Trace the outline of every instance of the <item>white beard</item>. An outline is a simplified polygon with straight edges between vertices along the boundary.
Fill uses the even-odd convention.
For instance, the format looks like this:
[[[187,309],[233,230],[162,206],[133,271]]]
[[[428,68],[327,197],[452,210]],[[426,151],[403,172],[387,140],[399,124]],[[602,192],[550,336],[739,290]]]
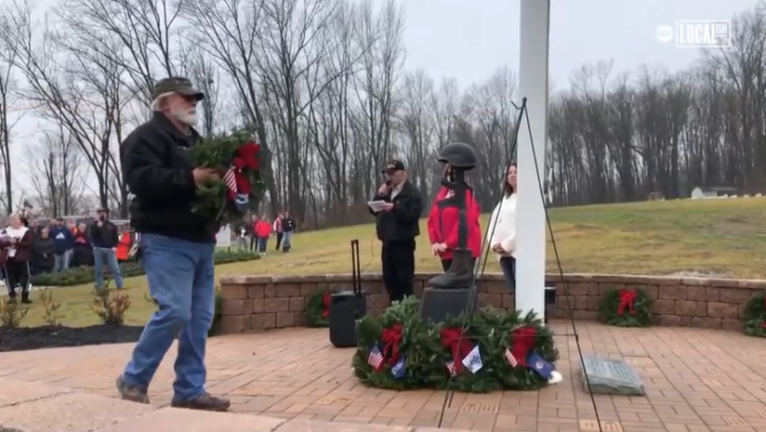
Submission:
[[[177,112],[173,113],[177,120],[182,123],[190,126],[194,126],[198,123],[198,118],[196,115],[195,111],[189,111],[187,112]]]

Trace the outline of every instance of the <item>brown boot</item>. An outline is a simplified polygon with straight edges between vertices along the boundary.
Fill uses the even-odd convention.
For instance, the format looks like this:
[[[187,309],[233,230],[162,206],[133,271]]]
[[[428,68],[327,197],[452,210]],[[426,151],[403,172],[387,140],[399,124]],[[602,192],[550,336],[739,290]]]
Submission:
[[[193,409],[197,410],[214,411],[223,412],[228,410],[230,406],[230,400],[213,396],[206,392],[193,399],[185,401],[172,401],[170,406],[177,408]]]

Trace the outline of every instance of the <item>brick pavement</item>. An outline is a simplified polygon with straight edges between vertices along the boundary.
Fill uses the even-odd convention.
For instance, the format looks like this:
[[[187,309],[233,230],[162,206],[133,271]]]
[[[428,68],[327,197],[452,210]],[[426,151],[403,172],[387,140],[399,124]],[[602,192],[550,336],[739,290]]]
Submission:
[[[584,351],[628,361],[637,369],[647,387],[648,397],[597,396],[596,401],[604,432],[639,432],[766,431],[766,341],[732,332],[684,328],[619,329],[592,323],[579,323],[580,339]],[[287,419],[303,419],[398,426],[436,426],[445,392],[427,390],[407,392],[386,391],[363,387],[353,376],[349,362],[354,350],[333,348],[328,341],[326,329],[293,328],[263,333],[222,336],[210,339],[208,347],[209,391],[232,397],[233,411]],[[562,358],[557,366],[566,379],[563,383],[537,392],[498,392],[487,394],[456,394],[442,426],[457,429],[500,432],[511,431],[567,432],[599,430],[589,396],[581,390],[575,341],[572,337],[558,336],[556,340]],[[55,349],[0,354],[0,377],[74,388],[105,395],[113,395],[113,382],[130,352],[132,344]],[[169,402],[173,358],[169,355],[159,371],[150,393],[153,404],[164,405]],[[572,333],[568,323],[555,321],[552,326],[557,334]]]

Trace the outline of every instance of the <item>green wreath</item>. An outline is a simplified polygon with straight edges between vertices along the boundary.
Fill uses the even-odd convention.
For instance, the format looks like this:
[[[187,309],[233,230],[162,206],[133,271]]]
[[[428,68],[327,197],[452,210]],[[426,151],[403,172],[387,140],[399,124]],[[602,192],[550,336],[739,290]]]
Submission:
[[[552,364],[558,360],[559,353],[554,344],[553,334],[535,314],[530,312],[522,318],[517,312],[507,312],[494,309],[486,309],[477,318],[483,327],[496,330],[487,332],[489,340],[488,346],[491,350],[488,354],[490,370],[496,375],[504,389],[515,390],[532,390],[539,389],[547,385],[547,380],[526,366],[527,356],[534,352],[544,360]],[[514,366],[509,358],[509,354],[516,361]]]
[[[741,319],[743,326],[743,332],[747,335],[759,337],[766,337],[766,293],[759,296],[751,298],[746,304],[742,313]]]
[[[624,327],[647,327],[651,325],[651,302],[644,289],[613,289],[606,292],[600,304],[600,317],[603,322],[609,325]]]
[[[400,302],[394,302],[381,317],[366,316],[357,322],[357,349],[352,362],[355,375],[363,383],[372,387],[399,390],[415,389],[435,386],[444,379],[443,373],[437,368],[433,368],[433,360],[442,353],[435,327],[420,318],[418,300],[412,296]],[[387,353],[381,337],[385,329],[393,331],[397,325],[401,331],[401,338],[395,347],[404,365],[404,374],[399,378],[395,377],[392,369],[391,348]],[[380,351],[384,361],[379,370],[370,365],[370,352],[376,348]]]
[[[528,344],[527,352],[536,354],[550,364],[558,360],[558,353],[554,347],[552,334],[533,313],[521,319],[516,313],[487,308],[475,314],[460,338],[460,334],[464,321],[459,317],[449,318],[443,323],[436,325],[420,317],[418,299],[409,298],[401,302],[396,302],[380,317],[367,316],[357,322],[358,347],[352,362],[355,374],[361,382],[371,387],[400,390],[424,388],[448,388],[469,392],[486,392],[499,389],[526,390],[538,389],[546,385],[546,380],[524,365],[525,358],[515,367],[511,367],[505,353],[512,343],[510,337],[513,331],[522,327],[531,329],[534,336]],[[455,365],[455,356],[465,357],[477,346],[481,359],[482,366],[473,373],[462,365],[452,378],[448,365],[450,361]],[[404,368],[395,376],[399,359]],[[395,354],[390,343],[393,333],[396,350]],[[382,361],[376,362],[378,352]],[[458,346],[465,341],[465,347]]]
[[[497,370],[500,360],[494,356],[496,350],[490,339],[488,328],[483,325],[479,313],[466,325],[463,316],[455,317],[448,316],[444,323],[438,326],[439,332],[438,336],[441,347],[441,356],[439,361],[443,365],[444,379],[438,387],[443,388],[449,388],[460,391],[479,393],[488,392],[502,388],[501,382],[496,378]],[[461,361],[473,350],[477,348],[481,359],[481,368],[475,372],[471,372]],[[446,367],[450,362],[452,367]]]
[[[329,327],[329,310],[330,298],[334,291],[328,290],[326,291],[318,291],[314,293],[308,298],[305,311],[306,317],[306,325],[309,327]]]
[[[249,211],[257,210],[265,188],[261,174],[261,167],[265,158],[265,151],[245,132],[237,132],[229,136],[201,141],[189,149],[188,156],[193,166],[213,169],[218,172],[220,178],[211,178],[204,181],[196,190],[198,199],[192,210],[201,215],[215,225],[222,225],[238,221]]]

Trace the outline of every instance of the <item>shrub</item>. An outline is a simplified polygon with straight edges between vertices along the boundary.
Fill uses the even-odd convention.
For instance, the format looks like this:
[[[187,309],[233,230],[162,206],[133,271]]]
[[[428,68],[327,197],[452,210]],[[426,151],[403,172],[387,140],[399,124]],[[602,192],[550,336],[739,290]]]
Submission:
[[[92,310],[101,320],[105,324],[120,325],[124,324],[124,315],[131,305],[130,297],[125,293],[118,290],[111,290],[107,282],[105,288],[95,291],[95,297],[91,306]]]
[[[40,292],[38,296],[44,308],[44,321],[47,325],[54,326],[59,326],[61,317],[58,310],[61,308],[62,304],[55,301],[52,291],[48,289],[45,289]]]
[[[94,282],[94,272],[92,267],[75,267],[59,273],[45,273],[34,276],[31,281],[34,286],[70,286],[86,284]],[[260,258],[258,254],[253,252],[235,251],[219,251],[214,254],[215,265],[237,262],[256,260]],[[139,276],[144,274],[144,271],[140,264],[135,262],[127,262],[120,264],[121,276],[126,277]],[[104,279],[111,280],[112,278],[107,269],[104,269]]]
[[[19,327],[21,322],[25,317],[29,310],[29,308],[20,306],[15,300],[5,299],[0,299],[0,323],[3,327],[14,328]]]

